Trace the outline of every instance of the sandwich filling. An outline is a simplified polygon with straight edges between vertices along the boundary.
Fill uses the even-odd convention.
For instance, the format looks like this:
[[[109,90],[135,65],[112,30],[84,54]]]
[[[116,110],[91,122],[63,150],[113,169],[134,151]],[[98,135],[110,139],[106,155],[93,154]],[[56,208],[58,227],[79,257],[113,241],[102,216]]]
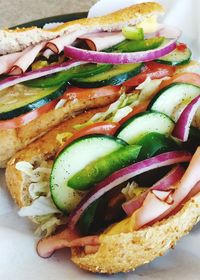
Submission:
[[[40,101],[19,103],[14,108],[0,110],[0,124],[14,117],[19,117],[21,113],[29,112],[33,107],[37,109],[50,101],[58,100],[57,108],[64,106],[62,101],[67,96],[73,100],[81,96],[87,98],[102,96],[109,91],[119,93],[119,99],[84,122],[75,124],[73,130],[56,135],[59,142],[59,148],[53,161],[42,163],[39,167],[26,162],[18,162],[15,167],[27,178],[29,202],[18,212],[22,216],[32,216],[39,225],[37,231],[47,236],[56,230],[58,225],[67,224],[64,231],[43,239],[38,243],[37,250],[42,257],[49,257],[55,250],[65,247],[79,247],[87,254],[92,254],[98,251],[104,236],[136,231],[161,221],[178,212],[188,200],[199,192],[200,177],[198,172],[200,157],[199,143],[200,135],[199,105],[200,101],[200,76],[195,73],[187,72],[187,64],[190,68],[191,51],[186,45],[178,41],[180,34],[178,29],[157,25],[156,15],[152,14],[148,17],[129,23],[114,31],[109,31],[103,28],[89,32],[83,23],[79,31],[72,30],[68,33],[54,39],[43,42],[28,48],[19,53],[5,55],[0,58],[2,62],[0,90],[4,93],[17,84],[22,83],[28,93],[31,88],[43,89],[44,95]],[[54,28],[58,31],[63,25]],[[184,71],[181,65],[185,65]]]

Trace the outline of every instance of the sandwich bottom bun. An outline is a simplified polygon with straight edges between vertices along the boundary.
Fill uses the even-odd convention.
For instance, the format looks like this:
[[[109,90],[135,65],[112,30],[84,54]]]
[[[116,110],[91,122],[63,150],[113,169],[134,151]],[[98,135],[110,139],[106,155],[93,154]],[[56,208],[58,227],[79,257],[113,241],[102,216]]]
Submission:
[[[88,271],[102,273],[112,274],[122,272],[127,272],[135,270],[139,266],[146,264],[158,257],[163,255],[167,250],[171,248],[173,249],[177,241],[183,236],[189,233],[192,228],[200,219],[200,194],[197,194],[185,204],[183,208],[175,215],[153,225],[140,230],[127,233],[105,234],[101,235],[101,244],[97,252],[93,254],[86,254],[82,249],[78,248],[72,249],[72,261],[81,268]]]

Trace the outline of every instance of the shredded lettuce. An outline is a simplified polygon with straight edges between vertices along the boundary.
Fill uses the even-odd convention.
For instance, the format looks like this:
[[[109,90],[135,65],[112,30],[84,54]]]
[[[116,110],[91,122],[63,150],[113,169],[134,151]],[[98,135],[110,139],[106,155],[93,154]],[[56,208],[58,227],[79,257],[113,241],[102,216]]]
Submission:
[[[63,132],[65,133],[61,133],[57,134],[56,139],[61,145],[65,143],[66,140],[70,138],[73,134],[70,132]]]
[[[122,193],[125,197],[127,201],[133,198],[135,195],[134,191],[136,187],[137,189],[138,185],[135,181],[130,182],[132,183],[128,182],[128,183],[121,191]]]
[[[143,188],[139,186],[138,185],[135,181],[132,181],[134,182],[128,183],[126,187],[122,189],[122,193],[125,197],[127,201],[131,200],[131,199],[140,195],[146,191],[147,189],[148,188]]]
[[[86,121],[88,122],[85,122],[81,124],[77,124],[73,126],[74,129],[79,130],[83,129],[83,128],[88,126],[89,125],[95,123],[91,121]]]
[[[150,77],[148,75],[147,77],[144,82],[143,82],[136,87],[136,90],[141,90],[145,88],[147,85],[148,87],[149,82],[151,82],[152,81]]]
[[[150,77],[146,77],[148,78],[141,84],[136,88],[140,88],[141,91],[139,97],[139,101],[141,102],[149,100],[152,96],[158,89],[162,81],[168,79],[168,77],[166,77],[159,79],[153,79],[152,81]]]
[[[43,236],[45,237],[49,236],[53,233],[54,233],[56,229],[59,225],[66,224],[66,218],[64,218],[59,216],[51,215],[51,214],[49,215],[39,216],[35,218],[35,222],[39,225],[38,226],[35,231],[35,235],[39,236]]]
[[[30,176],[33,174],[33,167],[30,163],[25,161],[23,161],[16,163],[16,164],[15,166],[17,170],[22,172],[27,175]]]
[[[31,200],[32,200],[29,206],[23,207],[19,210],[18,215],[25,217],[31,217],[38,225],[36,230],[36,234],[43,235],[47,236],[54,232],[58,225],[62,224],[65,218],[58,208],[57,209],[52,200],[50,194],[49,180],[51,169],[48,163],[44,162],[40,167],[34,168],[33,165],[28,162],[23,161],[16,164],[16,168],[24,174],[25,174],[27,180],[29,193]]]
[[[49,183],[47,182],[38,182],[34,183],[31,183],[29,187],[29,194],[32,200],[34,200],[40,196],[43,195],[47,195],[49,191]]]
[[[24,216],[22,217],[29,216],[38,216],[52,214],[56,213],[60,213],[60,210],[56,208],[50,197],[47,197],[41,196],[33,200],[33,201],[30,206],[22,207],[18,212],[19,216]]]
[[[127,116],[131,111],[132,113],[132,108],[130,106],[126,106],[126,107],[119,109],[117,111],[113,117],[112,120],[114,122],[118,122],[123,118]]]
[[[79,130],[87,126],[96,122],[107,121],[111,121],[118,122],[123,118],[130,113],[135,106],[138,105],[138,98],[139,94],[136,93],[132,94],[128,94],[122,93],[117,101],[116,101],[110,105],[108,109],[104,112],[97,113],[88,121],[82,124],[75,125],[74,128],[78,130]]]
[[[67,101],[66,99],[60,99],[58,103],[56,105],[54,109],[56,110],[63,107]]]

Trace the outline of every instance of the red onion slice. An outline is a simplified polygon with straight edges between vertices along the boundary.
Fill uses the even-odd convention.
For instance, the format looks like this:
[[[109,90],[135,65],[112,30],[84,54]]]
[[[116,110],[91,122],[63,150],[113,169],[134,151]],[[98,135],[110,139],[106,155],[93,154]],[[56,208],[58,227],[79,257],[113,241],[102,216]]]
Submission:
[[[145,160],[140,162],[135,163],[118,171],[115,172],[104,180],[98,184],[88,193],[71,213],[69,217],[68,224],[69,222],[69,228],[74,229],[77,222],[84,211],[88,206],[99,198],[107,192],[115,187],[120,184],[132,178],[137,175],[141,174],[145,172],[159,167],[171,165],[177,163],[184,162],[188,162],[191,158],[191,154],[185,151],[174,151],[172,152],[167,152]]]
[[[74,67],[79,65],[86,64],[86,62],[82,62],[73,60],[60,64],[48,66],[44,68],[24,73],[20,75],[14,76],[12,76],[0,81],[0,90],[7,88],[26,81],[35,79],[49,75],[65,70],[67,70]]]
[[[128,216],[132,215],[137,209],[141,207],[146,197],[150,191],[155,190],[164,191],[169,190],[169,189],[171,186],[179,181],[183,175],[185,171],[185,170],[182,166],[178,165],[177,165],[169,172],[162,178],[157,182],[150,188],[145,192],[139,196],[132,199],[124,203],[123,203],[122,207],[125,212]]]
[[[127,64],[132,63],[145,62],[157,59],[173,51],[176,47],[176,39],[172,40],[171,40],[166,44],[156,49],[151,50],[147,51],[134,52],[130,53],[113,53],[99,52],[81,49],[70,46],[65,46],[64,50],[65,56],[75,59],[85,61],[97,63],[119,64]]]
[[[178,139],[183,142],[185,142],[188,140],[190,128],[192,121],[197,110],[200,104],[200,95],[199,95],[190,102],[183,111],[179,117],[179,118],[173,130],[172,135]]]

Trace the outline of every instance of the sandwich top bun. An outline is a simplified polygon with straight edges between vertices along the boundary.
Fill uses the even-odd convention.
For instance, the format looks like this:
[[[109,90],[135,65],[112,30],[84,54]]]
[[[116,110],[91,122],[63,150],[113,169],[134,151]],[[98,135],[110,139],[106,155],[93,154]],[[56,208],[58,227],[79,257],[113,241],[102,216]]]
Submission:
[[[49,30],[44,30],[40,28],[35,27],[27,28],[19,28],[12,30],[10,29],[0,30],[0,53],[1,55],[20,51],[31,45],[34,45],[43,41],[50,40],[68,33],[82,29],[86,30],[86,32],[101,31],[108,31],[121,30],[122,26],[133,25],[142,22],[145,18],[158,15],[163,13],[164,11],[163,7],[159,4],[154,2],[148,2],[146,3],[137,4],[105,16],[94,18],[86,18],[72,21],[63,24],[53,29]]]

